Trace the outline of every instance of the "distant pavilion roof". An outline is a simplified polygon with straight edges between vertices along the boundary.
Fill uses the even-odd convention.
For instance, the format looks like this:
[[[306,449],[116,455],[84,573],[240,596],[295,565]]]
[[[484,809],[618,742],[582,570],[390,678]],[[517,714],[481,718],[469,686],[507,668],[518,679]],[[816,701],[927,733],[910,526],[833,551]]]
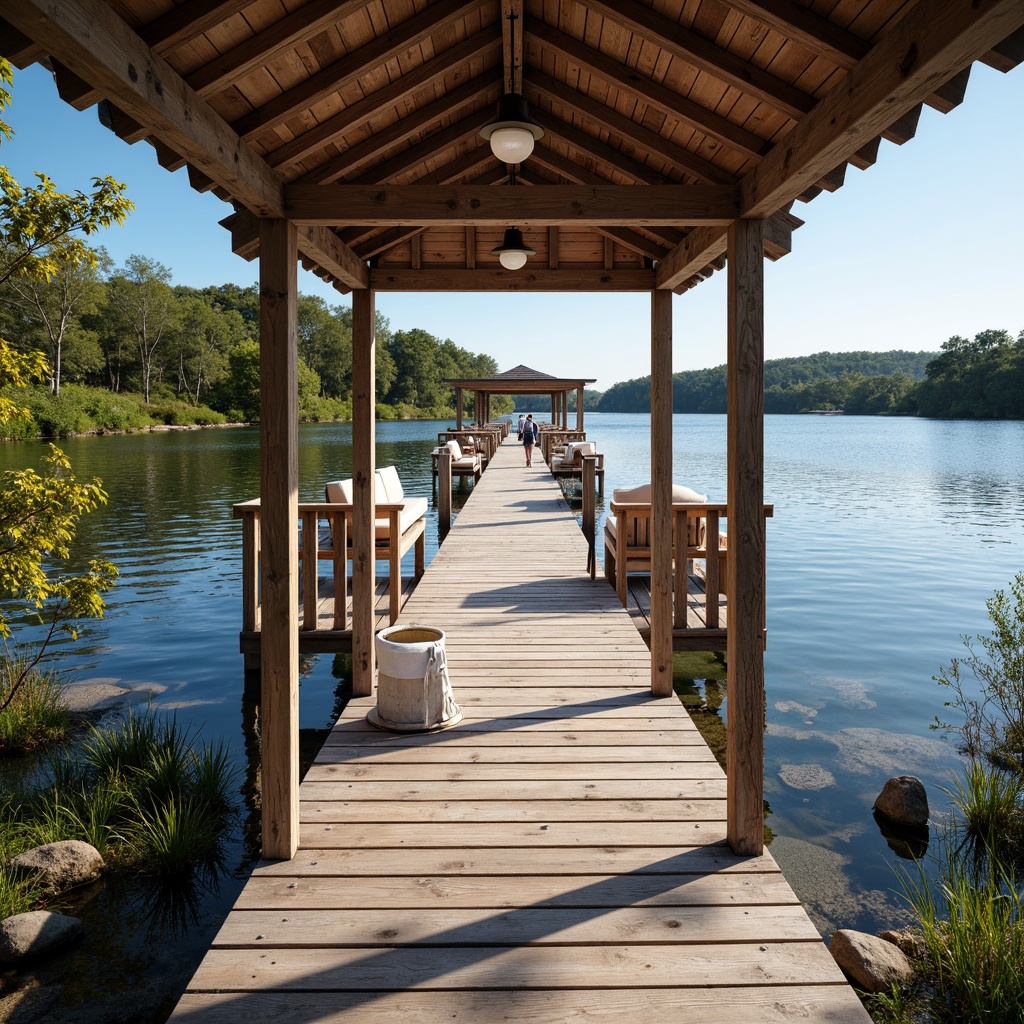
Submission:
[[[596,378],[568,377],[554,377],[521,364],[511,369],[487,378],[457,378],[445,379],[444,383],[466,390],[504,394],[519,393],[538,393],[543,394],[578,389],[595,382]]]

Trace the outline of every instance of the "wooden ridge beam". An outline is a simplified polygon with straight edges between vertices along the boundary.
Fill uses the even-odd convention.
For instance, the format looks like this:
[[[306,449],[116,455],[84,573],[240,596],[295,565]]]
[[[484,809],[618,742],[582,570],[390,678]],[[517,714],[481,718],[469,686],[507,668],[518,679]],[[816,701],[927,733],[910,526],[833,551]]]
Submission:
[[[330,184],[342,178],[353,178],[363,168],[392,148],[408,141],[447,117],[451,117],[466,105],[478,103],[481,92],[485,97],[498,96],[500,89],[500,80],[496,69],[469,80],[445,95],[429,103],[407,116],[399,119],[354,146],[341,152],[298,179],[301,184]],[[457,122],[479,130],[480,118],[478,113]]]
[[[601,269],[532,267],[528,264],[518,271],[509,271],[497,266],[478,267],[471,270],[448,267],[415,271],[391,268],[379,268],[370,270],[370,287],[376,291],[456,291],[591,292],[630,291],[637,292],[650,291],[654,284],[654,271],[642,269],[605,270]]]
[[[857,149],[923,101],[925,97],[1018,27],[1022,16],[1020,0],[921,0],[819,104],[811,114],[794,128],[741,182],[743,217],[765,217],[796,196]]]
[[[260,131],[274,127],[332,93],[340,92],[369,72],[375,70],[425,39],[433,32],[457,19],[470,7],[478,6],[474,0],[440,0],[390,31],[341,58],[259,108],[234,122],[233,127],[244,139],[250,139]],[[366,0],[357,0],[362,6]],[[329,7],[331,0],[324,0]]]
[[[635,122],[600,102],[584,94],[570,89],[553,77],[534,69],[531,73],[527,85],[528,90],[563,106],[569,111],[593,120],[614,135],[628,142],[643,153],[648,152],[660,158],[681,173],[688,173],[701,181],[717,184],[726,184],[736,180],[734,176],[651,129]]]
[[[815,102],[813,97],[663,15],[632,0],[588,0],[587,7],[675,56],[688,65],[703,71],[711,76],[763,101],[788,116],[797,119],[809,112]]]
[[[732,187],[687,185],[633,186],[537,186],[528,190],[496,189],[484,186],[431,186],[329,185],[325,186],[293,185],[285,186],[285,217],[298,224],[395,225],[540,225],[631,226],[642,225],[727,225],[739,215],[736,191]]]
[[[748,157],[760,157],[770,144],[760,137],[697,103],[652,80],[640,72],[604,55],[572,37],[550,26],[530,21],[530,34],[543,48],[581,66],[616,90],[654,108],[700,133]]]
[[[299,162],[345,133],[367,122],[431,84],[435,78],[477,56],[486,58],[499,47],[500,40],[494,28],[490,27],[466,39],[374,92],[269,153],[266,157],[268,163],[275,168],[285,167]],[[489,80],[482,76],[468,80],[461,88],[471,85],[477,88]]]

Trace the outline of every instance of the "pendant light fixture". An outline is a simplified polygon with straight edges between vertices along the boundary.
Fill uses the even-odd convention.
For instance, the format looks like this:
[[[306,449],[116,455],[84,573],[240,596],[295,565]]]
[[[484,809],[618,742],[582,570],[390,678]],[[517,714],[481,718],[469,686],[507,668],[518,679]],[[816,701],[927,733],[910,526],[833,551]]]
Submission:
[[[515,91],[514,71],[515,33],[515,22],[519,16],[511,12],[509,16],[511,40],[510,48],[509,91],[499,100],[496,120],[486,125],[479,133],[481,137],[489,142],[493,155],[505,164],[517,164],[529,157],[533,150],[535,141],[544,136],[544,129],[530,119],[524,97]]]
[[[490,251],[490,255],[497,255],[500,263],[505,269],[514,270],[522,268],[526,263],[529,256],[536,255],[536,251],[525,244],[521,231],[514,227],[508,227],[504,233],[502,244]]]

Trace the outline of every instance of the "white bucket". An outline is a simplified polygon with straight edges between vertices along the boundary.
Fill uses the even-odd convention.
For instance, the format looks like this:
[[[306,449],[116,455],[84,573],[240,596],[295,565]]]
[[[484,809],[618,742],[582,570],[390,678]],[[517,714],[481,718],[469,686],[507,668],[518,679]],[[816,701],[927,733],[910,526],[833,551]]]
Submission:
[[[444,632],[433,627],[414,625],[394,625],[380,631],[374,640],[378,666],[377,705],[367,714],[367,721],[380,728],[403,732],[439,730],[456,724],[462,717],[462,711],[454,699],[446,665]]]

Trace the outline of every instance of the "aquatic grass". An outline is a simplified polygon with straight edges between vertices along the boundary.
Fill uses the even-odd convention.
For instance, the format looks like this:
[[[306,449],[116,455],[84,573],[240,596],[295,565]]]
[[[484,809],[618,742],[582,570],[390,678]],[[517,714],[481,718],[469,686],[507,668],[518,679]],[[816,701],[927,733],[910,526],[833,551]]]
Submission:
[[[153,809],[140,805],[127,837],[134,851],[137,863],[163,878],[170,880],[178,880],[190,877],[196,865],[218,860],[223,823],[222,815],[215,809],[195,798],[172,798]]]
[[[934,984],[932,1003],[938,1019],[974,1024],[1017,1024],[1024,1019],[1024,985],[1020,984],[1024,966],[1024,904],[1015,875],[993,857],[988,858],[987,869],[982,877],[953,852],[948,850],[934,891],[923,877],[906,891],[917,916],[927,945],[926,965]]]
[[[38,909],[42,897],[41,888],[32,879],[17,872],[8,866],[1,866],[0,871],[0,920],[19,914]]]
[[[1019,868],[1024,865],[1024,777],[986,766],[977,760],[971,760],[962,774],[955,777],[952,788],[946,789],[958,812],[953,827],[959,848],[968,852],[976,862],[984,860],[991,852],[998,859]]]
[[[0,707],[6,706],[0,714],[0,755],[22,755],[47,744],[57,742],[65,738],[71,730],[70,712],[56,673],[39,670],[31,666],[29,657],[6,650],[0,651]]]

